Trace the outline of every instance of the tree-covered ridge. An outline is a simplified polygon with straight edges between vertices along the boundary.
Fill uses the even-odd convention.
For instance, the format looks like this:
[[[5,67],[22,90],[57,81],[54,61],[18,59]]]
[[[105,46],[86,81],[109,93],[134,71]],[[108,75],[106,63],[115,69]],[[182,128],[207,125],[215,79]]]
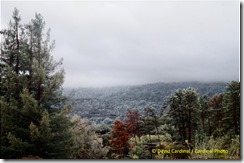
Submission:
[[[0,32],[3,39],[1,43],[0,70],[1,78],[0,82],[1,136],[1,158],[8,159],[108,159],[234,159],[240,159],[240,81],[234,81],[227,83],[164,83],[150,84],[142,86],[94,89],[83,89],[68,97],[63,94],[62,84],[64,80],[64,72],[61,61],[57,62],[52,59],[51,53],[54,47],[54,42],[50,40],[50,30],[45,30],[45,23],[41,15],[37,14],[28,24],[22,24],[19,12],[16,8],[8,27]],[[89,118],[96,117],[100,112],[102,116],[113,116],[112,123],[97,123],[73,113],[79,113],[76,107],[81,104],[80,108],[90,106],[82,112],[88,112]],[[212,150],[218,152],[198,152],[201,151]],[[186,151],[176,153],[172,151]],[[195,152],[188,153],[190,150]]]
[[[132,108],[136,108],[142,113],[143,109],[148,106],[153,107],[157,110],[163,110],[162,106],[169,96],[177,89],[191,87],[196,89],[199,94],[208,96],[209,97],[215,94],[223,92],[227,83],[221,82],[217,83],[185,82],[180,82],[176,83],[157,83],[138,86],[122,87],[95,88],[79,88],[71,90],[67,89],[64,89],[65,93],[73,92],[73,96],[74,104],[71,114],[77,114],[83,117],[86,117],[95,122],[100,123],[111,124],[116,118],[120,118],[124,119],[126,110]]]

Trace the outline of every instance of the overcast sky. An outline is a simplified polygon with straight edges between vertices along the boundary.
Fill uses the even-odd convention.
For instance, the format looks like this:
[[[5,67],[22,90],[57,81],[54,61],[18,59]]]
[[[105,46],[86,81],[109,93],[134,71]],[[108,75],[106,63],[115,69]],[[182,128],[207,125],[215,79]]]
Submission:
[[[93,87],[127,85],[133,85],[160,82],[197,81],[222,81],[239,80],[239,39],[240,35],[239,30],[239,10],[240,6],[239,1],[134,1],[63,1],[44,2],[31,1],[1,1],[1,26],[5,28],[11,18],[14,7],[18,8],[22,19],[22,23],[28,23],[34,16],[35,12],[42,14],[46,23],[46,29],[51,27],[51,36],[56,42],[56,48],[52,54],[57,60],[64,58],[65,80],[64,87]]]

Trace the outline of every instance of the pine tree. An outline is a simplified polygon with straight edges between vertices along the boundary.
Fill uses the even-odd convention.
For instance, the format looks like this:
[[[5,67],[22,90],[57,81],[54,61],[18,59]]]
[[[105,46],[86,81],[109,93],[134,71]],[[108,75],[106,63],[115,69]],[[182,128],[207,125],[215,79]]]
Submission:
[[[194,130],[196,130],[196,127],[193,127],[193,124],[195,124],[196,118],[196,114],[198,106],[198,101],[197,94],[196,90],[192,88],[187,88],[189,89],[179,89],[174,92],[168,100],[168,102],[167,102],[170,107],[169,115],[171,116],[172,120],[172,125],[174,125],[178,130],[178,132],[180,136],[180,141],[184,144],[186,140],[190,143],[192,142]]]
[[[150,143],[152,142],[151,138],[151,134],[152,132],[155,128],[155,127],[152,122],[150,118],[146,115],[140,118],[139,128],[139,132],[143,135],[148,135],[148,138]]]
[[[224,119],[226,130],[227,131],[228,131],[234,135],[234,134],[239,135],[240,133],[240,82],[235,81],[231,81],[233,82],[228,83],[226,89],[226,91],[224,99],[225,121]]]
[[[1,70],[1,78],[0,82],[1,86],[1,97],[0,101],[1,111],[1,158],[19,158],[33,156],[44,158],[70,158],[72,155],[71,145],[72,139],[70,128],[71,125],[69,117],[67,116],[69,108],[65,103],[65,98],[62,94],[62,85],[64,77],[64,70],[58,66],[62,65],[62,61],[56,62],[52,59],[51,53],[54,47],[54,42],[50,42],[50,29],[45,34],[45,22],[40,14],[36,14],[29,24],[25,25],[21,24],[18,10],[16,8],[13,13],[13,22],[10,21],[8,29],[1,31],[3,38],[1,45],[1,56],[0,60]]]
[[[223,105],[224,103],[223,94],[215,94],[217,95],[213,95],[209,100],[209,104],[208,104],[210,108],[209,109],[209,114],[210,112],[208,119],[209,123],[213,124],[211,125],[209,125],[210,131],[209,130],[209,135],[213,135],[212,134],[216,137],[218,136],[222,136],[224,133],[223,128],[224,120],[223,122],[224,114]]]
[[[158,136],[158,140],[160,143],[159,129],[158,129],[161,123],[160,121],[162,120],[160,119],[161,117],[157,114],[155,109],[150,107],[148,107],[144,109],[144,119],[147,121],[145,121],[150,129],[151,126],[153,126],[156,131],[156,135]]]
[[[16,9],[14,9],[13,16],[13,21],[10,21],[8,29],[6,29],[1,32],[3,40],[1,44],[1,56],[0,60],[1,66],[1,88],[0,86],[1,97],[0,101],[1,105],[1,156],[4,158],[18,158],[26,154],[26,151],[30,151],[31,146],[28,142],[26,132],[21,125],[25,126],[25,120],[23,120],[24,114],[22,111],[23,102],[21,96],[21,92],[25,84],[25,78],[23,73],[24,67],[22,63],[23,59],[22,58],[23,54],[22,51],[24,48],[24,31],[23,26],[20,22],[21,19],[19,15],[19,11]],[[23,145],[16,148],[16,145],[19,140],[19,145]]]
[[[209,107],[208,102],[209,100],[207,96],[205,94],[204,96],[200,96],[199,99],[199,111],[198,113],[201,121],[200,124],[199,128],[200,127],[202,131],[206,133],[207,131],[207,125],[209,118],[210,120]]]

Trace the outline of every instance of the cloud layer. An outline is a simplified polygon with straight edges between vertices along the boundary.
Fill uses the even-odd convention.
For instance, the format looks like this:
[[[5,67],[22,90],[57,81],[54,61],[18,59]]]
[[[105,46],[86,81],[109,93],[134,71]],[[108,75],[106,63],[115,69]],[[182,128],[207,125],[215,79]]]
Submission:
[[[238,1],[196,1],[125,1],[71,1],[36,2],[28,1],[24,2],[12,1],[2,1],[2,26],[5,27],[11,17],[14,6],[19,9],[23,22],[27,22],[34,17],[35,12],[42,14],[46,22],[46,26],[52,29],[51,34],[52,38],[56,40],[56,48],[53,54],[56,59],[64,58],[64,66],[66,73],[64,86],[69,87],[92,87],[141,84],[157,82],[198,81],[220,81],[239,80],[239,41],[240,37],[239,28],[239,10],[240,6]]]

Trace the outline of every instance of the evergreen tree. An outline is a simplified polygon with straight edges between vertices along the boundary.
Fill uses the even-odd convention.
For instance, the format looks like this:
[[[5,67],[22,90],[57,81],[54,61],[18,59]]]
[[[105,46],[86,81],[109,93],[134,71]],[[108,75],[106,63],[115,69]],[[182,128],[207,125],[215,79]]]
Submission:
[[[199,110],[198,115],[200,118],[200,126],[198,127],[202,128],[200,130],[206,133],[207,131],[207,125],[211,115],[210,114],[208,101],[209,101],[208,97],[205,95],[204,96],[200,96],[198,102],[199,100]]]
[[[144,116],[140,118],[139,128],[139,132],[143,135],[148,135],[148,138],[150,143],[152,142],[151,138],[151,134],[152,132],[155,128],[155,127],[152,123],[151,119],[146,116]]]
[[[37,156],[43,158],[71,158],[71,146],[72,136],[70,130],[71,123],[67,115],[69,108],[65,103],[65,99],[62,93],[62,86],[64,75],[64,70],[58,67],[63,63],[61,61],[55,62],[52,58],[51,53],[54,47],[54,42],[50,42],[50,29],[45,35],[45,22],[40,14],[36,14],[29,24],[25,25],[21,24],[18,10],[16,8],[13,13],[13,21],[10,21],[8,28],[1,31],[3,39],[1,46],[1,56],[0,60],[1,72],[0,89],[1,95],[0,103],[1,109],[1,158],[19,158],[33,156]]]
[[[213,96],[209,99],[209,109],[210,114],[208,118],[209,123],[212,123],[209,126],[209,135],[214,135],[214,137],[221,136],[224,134],[223,128],[224,120],[223,122],[224,114],[223,105],[224,103],[223,94],[217,94]]]
[[[153,126],[156,131],[156,134],[158,138],[159,143],[160,142],[159,131],[159,129],[158,129],[161,123],[160,121],[162,120],[160,119],[161,117],[157,114],[155,109],[150,107],[148,107],[144,109],[144,116],[145,114],[144,119],[147,121],[145,121],[150,129],[151,126]]]
[[[0,86],[1,97],[0,101],[1,105],[1,156],[4,158],[18,158],[25,155],[26,151],[30,151],[31,146],[28,142],[27,133],[28,133],[25,129],[27,129],[26,122],[23,117],[25,116],[23,112],[23,98],[21,97],[21,93],[22,89],[25,85],[25,77],[23,73],[24,67],[22,63],[23,59],[24,39],[24,31],[23,26],[20,22],[21,19],[19,15],[19,11],[15,8],[12,16],[13,20],[14,21],[10,21],[8,29],[5,29],[1,32],[3,40],[1,44],[1,56],[0,61],[1,65],[1,69],[0,73],[1,77],[1,88]],[[18,144],[18,148],[16,148],[16,144]],[[20,125],[26,126],[24,128]]]
[[[170,115],[172,119],[172,123],[178,130],[178,132],[180,136],[180,141],[184,144],[186,140],[190,143],[191,143],[193,138],[193,134],[197,127],[196,126],[196,111],[198,107],[197,94],[196,90],[192,88],[187,88],[189,89],[180,89],[176,90],[172,96],[168,99],[168,104],[170,107],[169,115]]]
[[[228,83],[226,89],[226,91],[224,99],[225,120],[224,122],[225,122],[226,131],[228,131],[233,134],[239,135],[240,133],[240,82],[235,81],[231,81],[233,82]]]

